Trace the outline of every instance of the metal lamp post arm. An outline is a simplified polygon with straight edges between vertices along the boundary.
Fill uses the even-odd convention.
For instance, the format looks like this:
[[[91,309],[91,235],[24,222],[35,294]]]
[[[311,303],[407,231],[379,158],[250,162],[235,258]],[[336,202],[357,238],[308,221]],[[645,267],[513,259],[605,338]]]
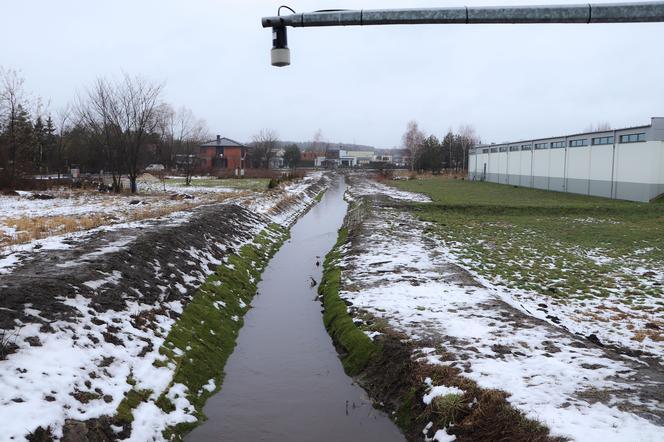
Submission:
[[[373,25],[438,24],[524,24],[547,23],[615,23],[642,22],[664,22],[664,1],[651,2],[562,5],[474,7],[459,7],[404,9],[360,10],[328,10],[262,18],[262,26],[275,28],[288,27],[358,26]]]

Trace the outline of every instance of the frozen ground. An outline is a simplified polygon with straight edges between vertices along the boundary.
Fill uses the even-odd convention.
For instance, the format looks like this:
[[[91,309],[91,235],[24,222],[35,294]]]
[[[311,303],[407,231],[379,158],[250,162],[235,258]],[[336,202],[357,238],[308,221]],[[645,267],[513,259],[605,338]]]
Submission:
[[[342,263],[342,297],[352,304],[351,311],[364,310],[387,320],[390,326],[409,335],[417,345],[416,357],[423,362],[456,366],[482,387],[500,389],[510,393],[509,402],[530,417],[541,421],[551,429],[552,434],[581,441],[659,441],[664,427],[664,369],[661,364],[661,353],[628,355],[597,345],[585,337],[570,332],[560,325],[542,320],[540,311],[553,311],[548,305],[532,296],[534,305],[522,305],[524,294],[473,276],[442,241],[428,233],[427,225],[416,219],[407,211],[394,207],[399,200],[422,201],[422,196],[405,192],[395,193],[390,187],[355,179],[349,193],[351,199],[365,198],[372,204],[360,228],[361,232],[345,248]],[[561,324],[569,324],[575,312],[556,309]],[[425,402],[446,387],[431,385],[428,394],[422,398]],[[452,440],[441,428],[436,435],[441,440]]]
[[[8,339],[0,359],[0,424],[3,440],[22,440],[38,427],[49,428],[56,437],[61,437],[66,420],[86,420],[113,415],[128,390],[148,391],[154,400],[169,386],[175,367],[164,363],[159,348],[193,293],[214,269],[271,223],[289,223],[311,204],[329,180],[319,174],[301,181],[288,184],[275,191],[250,197],[242,196],[227,202],[207,205],[161,218],[101,227],[84,232],[55,236],[25,244],[0,255],[0,292],[0,328]],[[140,405],[131,428],[115,427],[117,438],[140,441],[160,440],[162,430],[171,425],[192,420],[194,410],[185,397],[184,386],[171,385],[168,394],[176,409],[166,414],[151,402]]]
[[[186,210],[205,204],[215,203],[230,198],[245,195],[250,192],[225,187],[175,186],[164,186],[158,179],[146,179],[138,182],[139,193],[134,195],[101,193],[96,191],[64,190],[44,192],[21,192],[16,196],[0,195],[0,248],[61,234],[87,230],[104,225],[109,225],[162,216],[172,212]],[[41,199],[34,197],[47,194],[52,199]]]

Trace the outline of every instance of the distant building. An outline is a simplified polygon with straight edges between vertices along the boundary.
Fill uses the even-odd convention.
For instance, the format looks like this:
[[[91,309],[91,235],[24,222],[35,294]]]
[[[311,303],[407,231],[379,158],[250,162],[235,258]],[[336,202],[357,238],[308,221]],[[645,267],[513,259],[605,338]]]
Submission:
[[[505,184],[635,201],[648,202],[664,194],[664,118],[652,118],[650,125],[587,133],[581,133],[556,137],[526,140],[516,142],[476,146],[469,151],[469,179],[482,180]]]
[[[324,156],[324,152],[310,151],[303,151],[305,152],[301,152],[300,160],[309,162],[310,161],[315,161],[317,157]]]
[[[241,170],[245,168],[245,161],[247,148],[242,144],[233,140],[217,135],[216,139],[205,143],[200,146],[199,159],[199,164],[202,171],[209,172],[216,170]]]
[[[382,154],[378,155],[374,155],[372,160],[373,162],[382,163],[392,163],[392,155],[387,155]]]

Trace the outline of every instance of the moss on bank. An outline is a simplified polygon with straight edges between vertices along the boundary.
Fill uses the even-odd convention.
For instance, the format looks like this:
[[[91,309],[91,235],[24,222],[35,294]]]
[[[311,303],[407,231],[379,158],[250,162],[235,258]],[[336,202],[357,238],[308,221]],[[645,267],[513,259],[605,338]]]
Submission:
[[[243,325],[243,318],[256,291],[263,271],[272,257],[289,236],[289,231],[276,224],[272,224],[257,236],[253,242],[243,246],[238,253],[229,256],[226,262],[218,267],[199,289],[171,329],[159,352],[163,357],[154,364],[158,366],[170,366],[175,368],[171,384],[154,403],[166,413],[176,409],[169,396],[174,397],[171,387],[178,384],[186,385],[186,399],[194,406],[197,422],[181,423],[166,430],[163,436],[169,440],[181,440],[185,434],[207,418],[202,411],[206,400],[220,389],[224,378],[223,367],[234,349],[239,331]],[[133,420],[132,411],[143,401],[147,401],[149,396],[131,389],[121,404],[116,417],[127,423]],[[209,381],[214,380],[214,387]]]
[[[344,368],[348,374],[353,375],[357,374],[365,368],[369,361],[381,351],[366,334],[356,327],[347,311],[347,307],[339,295],[341,272],[337,265],[340,254],[339,248],[347,241],[348,231],[345,227],[339,230],[339,236],[335,246],[325,259],[323,277],[319,290],[323,300],[324,310],[323,320],[326,328],[333,339],[337,347],[342,353],[342,361]]]
[[[431,438],[437,429],[452,428],[451,432],[459,442],[503,440],[538,442],[563,441],[549,436],[549,430],[538,422],[530,419],[510,405],[505,392],[480,388],[476,383],[464,377],[458,367],[436,366],[414,361],[413,355],[415,348],[408,338],[391,330],[385,321],[380,318],[371,318],[374,329],[382,333],[375,341],[369,338],[355,322],[340,294],[341,284],[341,271],[338,264],[342,256],[342,249],[349,240],[349,230],[345,227],[340,229],[337,243],[325,258],[323,278],[319,290],[324,305],[324,323],[338,350],[346,373],[355,377],[372,398],[377,406],[389,412],[408,440],[422,440],[426,436]],[[441,397],[428,406],[422,402],[427,387],[423,381],[430,377],[436,385],[457,386],[466,394]],[[358,318],[369,314],[359,311]],[[350,211],[346,221],[353,217]],[[357,208],[355,202],[351,211]],[[429,430],[424,434],[425,427]]]

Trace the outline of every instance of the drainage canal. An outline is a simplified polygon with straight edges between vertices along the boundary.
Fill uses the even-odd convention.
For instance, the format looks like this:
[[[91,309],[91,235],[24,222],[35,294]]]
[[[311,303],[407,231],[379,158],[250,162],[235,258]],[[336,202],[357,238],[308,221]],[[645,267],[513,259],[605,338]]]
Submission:
[[[251,310],[247,313],[234,350],[225,367],[226,376],[220,392],[209,399],[204,410],[209,419],[187,436],[187,441],[404,441],[403,436],[385,414],[374,409],[364,391],[345,374],[329,336],[323,326],[320,303],[314,300],[317,288],[311,286],[311,277],[320,282],[322,271],[322,259],[333,246],[347,209],[343,196],[345,184],[341,178],[327,192],[321,201],[296,223],[291,230],[291,238],[276,254],[265,271]]]

